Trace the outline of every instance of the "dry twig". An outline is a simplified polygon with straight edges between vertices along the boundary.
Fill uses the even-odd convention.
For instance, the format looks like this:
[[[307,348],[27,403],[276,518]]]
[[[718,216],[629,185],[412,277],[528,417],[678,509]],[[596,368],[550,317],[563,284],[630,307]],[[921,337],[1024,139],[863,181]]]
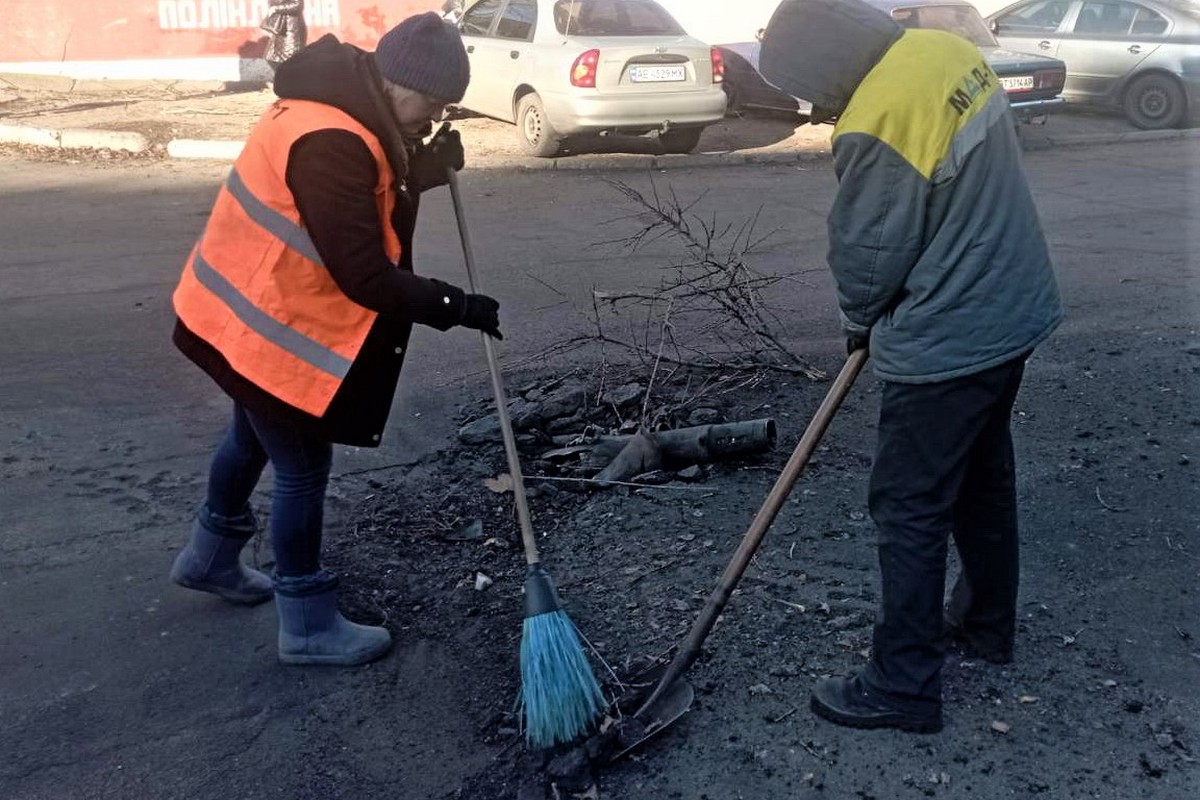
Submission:
[[[627,236],[605,242],[633,252],[659,240],[670,240],[682,247],[683,256],[668,268],[658,287],[615,292],[593,291],[591,315],[596,341],[620,347],[646,361],[670,361],[685,366],[743,372],[761,370],[781,371],[818,379],[825,376],[784,344],[781,319],[762,298],[765,291],[790,276],[766,275],[751,268],[746,257],[772,234],[757,235],[758,212],[739,225],[718,223],[715,215],[705,219],[693,210],[703,195],[686,204],[670,189],[664,197],[652,181],[649,197],[626,184],[610,180],[610,184],[637,206],[640,229]],[[614,335],[607,330],[613,322],[625,324],[626,335]],[[651,342],[651,330],[659,328],[659,342]]]

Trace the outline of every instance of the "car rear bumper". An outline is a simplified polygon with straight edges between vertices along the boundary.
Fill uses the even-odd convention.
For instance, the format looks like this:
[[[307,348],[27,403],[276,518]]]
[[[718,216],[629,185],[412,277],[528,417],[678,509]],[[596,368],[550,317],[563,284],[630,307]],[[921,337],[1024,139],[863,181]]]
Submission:
[[[1065,101],[1060,97],[1046,99],[1010,100],[1010,107],[1016,111],[1027,113],[1042,113],[1055,106],[1062,105]]]
[[[609,131],[646,132],[667,127],[686,127],[712,124],[722,119],[726,109],[726,96],[720,85],[716,84],[711,87],[685,92],[627,94],[619,96],[577,93],[547,96],[543,98],[551,125],[561,134]]]

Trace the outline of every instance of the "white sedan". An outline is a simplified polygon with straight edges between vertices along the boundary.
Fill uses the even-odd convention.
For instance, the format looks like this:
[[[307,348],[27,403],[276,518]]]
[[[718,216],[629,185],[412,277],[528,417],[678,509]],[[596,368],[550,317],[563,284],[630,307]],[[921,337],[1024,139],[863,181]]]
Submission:
[[[460,107],[515,124],[522,149],[531,155],[547,157],[559,154],[568,138],[575,135],[613,133],[657,136],[666,152],[686,153],[696,148],[703,128],[723,118],[726,102],[721,85],[725,69],[718,50],[689,36],[655,0],[477,0],[466,7],[458,24],[471,64],[471,81]]]

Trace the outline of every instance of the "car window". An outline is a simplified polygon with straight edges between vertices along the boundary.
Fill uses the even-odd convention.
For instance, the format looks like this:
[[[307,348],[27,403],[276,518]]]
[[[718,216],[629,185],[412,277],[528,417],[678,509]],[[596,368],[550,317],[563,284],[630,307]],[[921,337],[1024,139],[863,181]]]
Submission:
[[[559,0],[554,5],[553,14],[557,31],[564,35],[590,36],[684,35],[684,30],[662,7],[652,0]]]
[[[1066,14],[1068,3],[1063,0],[1042,0],[1021,7],[997,19],[999,34],[1048,33],[1056,31]]]
[[[494,18],[503,0],[481,0],[467,10],[462,19],[460,26],[461,33],[465,35],[488,35]]]
[[[893,10],[892,15],[901,25],[907,28],[937,29],[953,33],[981,47],[996,46],[996,42],[979,13],[974,7],[953,5],[945,6],[921,6],[910,8],[900,8]]]
[[[1074,33],[1105,35],[1123,35],[1129,32],[1138,7],[1127,3],[1111,2],[1084,2],[1074,27]]]
[[[1160,35],[1165,33],[1169,26],[1168,20],[1152,10],[1139,6],[1132,27],[1132,35]]]
[[[510,0],[502,14],[496,29],[496,36],[507,39],[528,40],[532,38],[533,31],[537,16],[537,5],[536,0]]]

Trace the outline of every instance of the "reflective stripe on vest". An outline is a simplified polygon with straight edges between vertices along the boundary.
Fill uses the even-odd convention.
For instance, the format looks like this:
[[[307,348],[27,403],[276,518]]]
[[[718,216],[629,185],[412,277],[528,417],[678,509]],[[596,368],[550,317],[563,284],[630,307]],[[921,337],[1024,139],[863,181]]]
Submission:
[[[360,136],[376,160],[378,177],[374,192],[384,238],[379,251],[395,265],[400,259],[400,243],[390,223],[395,203],[392,171],[379,140],[350,116],[330,106],[306,101],[278,101],[256,125],[216,200],[206,230],[190,255],[174,297],[175,311],[187,328],[220,352],[237,373],[279,399],[314,416],[323,415],[349,371],[378,314],[355,303],[341,291],[325,267],[301,219],[285,178],[292,145],[303,135],[317,130],[343,129]]]
[[[226,188],[248,216],[291,248],[310,260],[324,265],[308,233],[301,227],[269,207],[251,193],[240,177],[235,166],[232,170],[226,182]]]
[[[240,320],[262,337],[317,368],[340,379],[348,373],[352,362],[329,349],[320,343],[301,334],[260,310],[201,257],[197,251],[193,255],[192,267],[199,283],[221,299]]]

